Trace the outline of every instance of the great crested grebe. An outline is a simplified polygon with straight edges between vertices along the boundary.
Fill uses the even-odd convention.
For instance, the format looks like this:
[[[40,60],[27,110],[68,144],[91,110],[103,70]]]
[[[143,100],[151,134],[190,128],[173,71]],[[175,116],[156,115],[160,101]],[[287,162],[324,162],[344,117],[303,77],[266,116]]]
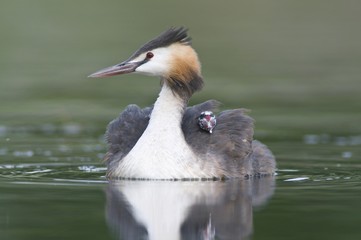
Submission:
[[[135,105],[129,105],[120,115],[108,125],[106,135],[109,148],[105,158],[108,167],[107,176],[111,178],[158,179],[218,179],[242,177],[256,175],[269,175],[275,172],[275,160],[272,154],[265,145],[253,140],[253,119],[246,115],[243,109],[226,110],[220,113],[215,117],[211,111],[217,108],[219,104],[216,100],[210,100],[192,107],[187,107],[188,101],[194,92],[201,90],[203,83],[200,63],[196,52],[191,46],[191,39],[187,34],[187,29],[181,27],[169,29],[144,45],[125,61],[119,64],[106,68],[94,73],[88,77],[104,77],[135,72],[147,75],[160,77],[162,87],[154,106],[142,109]]]

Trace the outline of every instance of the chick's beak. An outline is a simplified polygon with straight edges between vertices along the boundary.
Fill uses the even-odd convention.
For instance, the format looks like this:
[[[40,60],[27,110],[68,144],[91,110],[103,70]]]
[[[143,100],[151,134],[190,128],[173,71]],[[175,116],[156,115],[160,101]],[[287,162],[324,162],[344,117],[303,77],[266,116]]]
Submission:
[[[130,73],[134,72],[137,67],[141,65],[141,62],[122,62],[122,63],[109,67],[105,68],[94,73],[88,76],[89,77],[95,78],[102,77],[106,77],[123,74]]]

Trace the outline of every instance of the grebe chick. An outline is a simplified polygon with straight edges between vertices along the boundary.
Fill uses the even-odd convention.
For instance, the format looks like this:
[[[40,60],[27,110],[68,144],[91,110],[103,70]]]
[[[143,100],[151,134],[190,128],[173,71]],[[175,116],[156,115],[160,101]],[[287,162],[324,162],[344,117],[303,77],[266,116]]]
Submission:
[[[203,83],[201,72],[201,66],[196,52],[191,46],[191,41],[186,29],[182,28],[171,28],[141,47],[127,60],[111,67],[100,70],[88,77],[104,77],[135,72],[147,75],[160,77],[161,83],[161,90],[154,106],[142,109],[135,105],[130,105],[115,119],[107,126],[106,136],[109,148],[105,158],[108,167],[107,174],[108,178],[154,179],[215,179],[236,178],[254,175],[269,175],[275,172],[275,160],[271,152],[265,145],[253,140],[253,120],[245,114],[245,110],[241,109],[227,110],[219,113],[213,123],[205,123],[205,130],[201,128],[200,117],[206,117],[211,120],[209,111],[214,111],[219,105],[218,101],[212,100],[187,108],[188,99],[197,91],[201,90]]]

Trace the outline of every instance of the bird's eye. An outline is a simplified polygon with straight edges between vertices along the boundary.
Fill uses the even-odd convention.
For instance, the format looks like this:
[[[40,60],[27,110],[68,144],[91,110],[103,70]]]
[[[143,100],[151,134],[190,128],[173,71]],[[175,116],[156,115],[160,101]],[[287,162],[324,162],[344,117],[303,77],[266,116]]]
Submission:
[[[146,57],[148,59],[150,59],[155,55],[151,52],[147,52]]]

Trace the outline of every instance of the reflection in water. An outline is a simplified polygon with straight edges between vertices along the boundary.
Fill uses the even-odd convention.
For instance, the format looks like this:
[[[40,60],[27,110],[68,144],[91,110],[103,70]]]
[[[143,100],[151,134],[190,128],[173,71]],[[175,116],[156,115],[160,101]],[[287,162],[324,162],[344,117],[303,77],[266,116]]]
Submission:
[[[128,240],[148,239],[153,240],[176,240],[180,239],[191,240],[230,239],[243,239],[251,235],[253,227],[253,207],[265,204],[274,192],[274,177],[267,178],[231,181],[222,182],[218,181],[191,182],[149,181],[114,181],[110,183],[107,192],[107,203],[106,210],[108,223],[119,239]]]

